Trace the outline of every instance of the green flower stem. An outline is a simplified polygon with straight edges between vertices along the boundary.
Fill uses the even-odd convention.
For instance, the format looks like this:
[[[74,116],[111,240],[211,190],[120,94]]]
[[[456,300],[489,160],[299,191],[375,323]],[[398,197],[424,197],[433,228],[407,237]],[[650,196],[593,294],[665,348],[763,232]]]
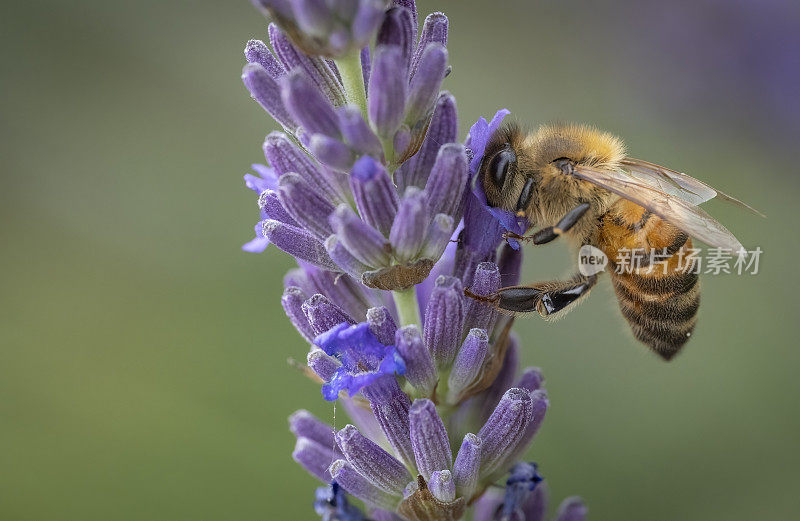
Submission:
[[[345,56],[336,60],[336,64],[342,79],[343,84],[348,102],[358,107],[365,121],[368,121],[367,110],[366,91],[363,76],[360,51],[356,50]]]
[[[393,297],[398,313],[401,327],[406,325],[415,324],[421,327],[421,320],[415,287],[404,290],[397,290],[392,292]]]

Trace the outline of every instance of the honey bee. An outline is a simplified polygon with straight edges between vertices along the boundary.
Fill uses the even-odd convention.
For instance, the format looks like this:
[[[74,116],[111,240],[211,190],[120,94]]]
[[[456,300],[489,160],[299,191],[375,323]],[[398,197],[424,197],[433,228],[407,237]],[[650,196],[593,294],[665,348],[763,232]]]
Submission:
[[[666,360],[671,359],[689,339],[695,326],[700,300],[700,289],[694,261],[686,262],[693,237],[713,246],[743,253],[742,244],[723,226],[696,205],[716,197],[758,212],[745,204],[687,175],[641,160],[628,157],[622,140],[611,134],[580,124],[543,125],[535,132],[527,135],[514,125],[499,129],[487,145],[476,181],[481,183],[489,205],[516,213],[541,229],[530,235],[506,234],[520,240],[542,245],[564,234],[578,248],[588,245],[601,251],[608,259],[610,276],[622,314],[630,325],[634,336]],[[578,274],[567,280],[543,281],[524,286],[505,287],[488,296],[470,295],[507,312],[537,312],[547,320],[562,316],[586,296],[597,281],[597,274]],[[617,269],[622,250],[637,253],[633,268]],[[659,269],[652,269],[653,258],[659,258]]]

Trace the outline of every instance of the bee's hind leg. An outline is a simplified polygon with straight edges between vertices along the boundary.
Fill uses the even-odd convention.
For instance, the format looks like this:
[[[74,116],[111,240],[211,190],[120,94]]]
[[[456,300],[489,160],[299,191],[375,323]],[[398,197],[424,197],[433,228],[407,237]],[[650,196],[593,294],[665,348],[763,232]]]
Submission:
[[[544,318],[554,318],[558,315],[562,315],[583,297],[587,295],[598,279],[596,275],[589,276],[577,275],[571,279],[562,281],[549,281],[537,283],[527,286],[513,286],[502,288],[489,296],[477,296],[467,289],[465,295],[489,303],[501,311],[516,313],[537,312]]]
[[[587,212],[590,207],[590,203],[582,203],[568,212],[564,217],[562,217],[556,225],[543,228],[530,235],[524,236],[509,232],[504,233],[504,237],[508,238],[512,238],[523,241],[529,241],[536,245],[545,244],[555,239],[561,235],[569,231],[580,219]]]

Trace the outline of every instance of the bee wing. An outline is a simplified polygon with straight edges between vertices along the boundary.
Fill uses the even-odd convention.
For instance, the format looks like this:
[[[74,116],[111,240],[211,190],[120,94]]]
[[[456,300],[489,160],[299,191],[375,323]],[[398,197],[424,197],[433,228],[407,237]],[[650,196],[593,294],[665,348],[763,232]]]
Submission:
[[[644,184],[627,173],[595,168],[576,164],[573,171],[573,175],[610,191],[643,207],[674,225],[690,235],[712,246],[731,250],[737,252],[743,250],[743,246],[732,233],[703,210],[691,202],[648,184]]]
[[[686,174],[642,160],[633,158],[625,158],[622,162],[623,168],[633,177],[643,184],[652,186],[665,193],[679,198],[694,205],[698,205],[715,197],[746,209],[764,218],[762,213],[747,204],[696,179]]]

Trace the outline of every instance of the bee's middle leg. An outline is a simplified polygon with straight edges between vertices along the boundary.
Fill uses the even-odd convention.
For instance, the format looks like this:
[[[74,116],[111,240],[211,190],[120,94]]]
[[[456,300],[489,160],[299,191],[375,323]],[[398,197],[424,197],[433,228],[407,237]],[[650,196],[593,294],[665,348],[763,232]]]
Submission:
[[[569,231],[580,219],[587,212],[590,207],[590,203],[582,203],[568,212],[555,226],[549,226],[541,229],[530,235],[524,236],[510,232],[503,234],[506,238],[510,237],[522,241],[530,241],[537,245],[545,244],[555,239],[561,235]]]
[[[563,314],[583,297],[587,295],[598,279],[596,275],[589,276],[577,275],[569,280],[541,282],[526,286],[513,286],[502,288],[490,295],[480,299],[491,304],[500,310],[511,312],[538,312],[543,318],[556,318],[558,314]]]

